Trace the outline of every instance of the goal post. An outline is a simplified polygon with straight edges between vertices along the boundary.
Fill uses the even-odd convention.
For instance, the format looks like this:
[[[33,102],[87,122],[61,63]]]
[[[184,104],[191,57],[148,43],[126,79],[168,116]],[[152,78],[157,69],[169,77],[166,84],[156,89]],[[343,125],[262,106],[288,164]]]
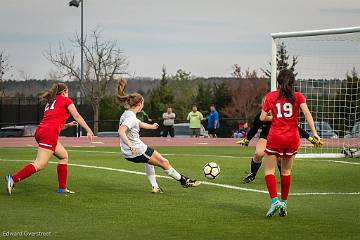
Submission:
[[[283,67],[278,66],[278,51],[281,45],[286,47],[287,52],[290,57],[295,56],[297,63],[295,64],[296,82],[296,89],[303,93],[306,97],[309,108],[314,118],[315,124],[320,136],[324,139],[324,146],[321,148],[315,148],[309,143],[302,139],[300,153],[298,157],[315,157],[328,158],[350,156],[357,155],[353,153],[360,149],[360,26],[356,27],[290,32],[272,33],[271,84],[271,91],[276,90],[277,86],[276,78],[279,70]],[[301,113],[299,121],[300,127],[310,133],[310,129]]]

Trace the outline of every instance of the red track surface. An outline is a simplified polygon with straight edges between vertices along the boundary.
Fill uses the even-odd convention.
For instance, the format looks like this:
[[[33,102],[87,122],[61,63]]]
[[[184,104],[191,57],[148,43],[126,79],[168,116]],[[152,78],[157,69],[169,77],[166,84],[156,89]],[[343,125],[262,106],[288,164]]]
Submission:
[[[159,138],[155,137],[147,138],[145,137],[141,139],[150,146],[219,146],[239,146],[234,142],[238,139],[228,138],[220,138],[216,139],[204,138]],[[107,137],[103,138],[97,137],[94,138],[93,143],[89,143],[86,137],[77,138],[73,137],[60,137],[59,139],[62,144],[66,147],[115,147],[119,146],[119,139],[114,137]],[[0,147],[30,147],[37,146],[36,140],[32,137],[23,137],[21,138],[0,138]],[[360,147],[360,138],[357,139],[324,139],[325,143],[325,146],[330,147],[355,146]],[[258,139],[253,139],[250,144],[250,146],[254,146]],[[302,145],[310,145],[306,140],[302,139]]]

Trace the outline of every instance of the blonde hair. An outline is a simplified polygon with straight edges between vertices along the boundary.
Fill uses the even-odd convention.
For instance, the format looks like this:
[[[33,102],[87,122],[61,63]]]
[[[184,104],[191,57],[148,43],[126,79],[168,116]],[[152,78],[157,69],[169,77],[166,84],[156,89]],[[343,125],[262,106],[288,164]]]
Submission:
[[[52,103],[55,99],[57,95],[59,95],[68,89],[66,85],[67,84],[61,83],[54,83],[51,88],[47,90],[40,95],[41,102],[46,104],[47,103]]]
[[[127,83],[128,82],[124,79],[120,79],[118,85],[118,91],[117,98],[119,102],[123,105],[125,109],[130,109],[128,108],[136,107],[140,102],[144,101],[144,99],[142,95],[138,93],[133,93],[126,95],[125,96],[125,91]]]

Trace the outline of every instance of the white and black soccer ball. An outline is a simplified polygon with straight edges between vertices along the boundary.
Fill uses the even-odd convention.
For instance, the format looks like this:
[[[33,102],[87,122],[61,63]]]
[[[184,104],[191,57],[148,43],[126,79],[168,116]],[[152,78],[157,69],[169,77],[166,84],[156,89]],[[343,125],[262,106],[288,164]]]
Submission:
[[[220,173],[220,167],[217,163],[213,162],[209,162],[204,165],[203,170],[205,177],[209,178],[210,179],[215,179]]]

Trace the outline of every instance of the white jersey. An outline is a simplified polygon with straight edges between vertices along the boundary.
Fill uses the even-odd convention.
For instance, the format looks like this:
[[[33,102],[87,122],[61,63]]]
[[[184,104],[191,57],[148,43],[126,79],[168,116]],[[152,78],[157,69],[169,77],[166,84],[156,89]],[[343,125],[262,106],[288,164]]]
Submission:
[[[147,146],[140,140],[139,131],[140,133],[140,128],[139,123],[141,122],[140,120],[136,118],[136,114],[134,112],[126,110],[122,115],[120,118],[119,125],[124,125],[128,127],[128,130],[126,131],[126,135],[131,143],[132,143],[136,150],[136,155],[133,155],[128,145],[126,145],[120,138],[120,143],[121,151],[125,158],[133,158],[141,155],[145,153]]]

